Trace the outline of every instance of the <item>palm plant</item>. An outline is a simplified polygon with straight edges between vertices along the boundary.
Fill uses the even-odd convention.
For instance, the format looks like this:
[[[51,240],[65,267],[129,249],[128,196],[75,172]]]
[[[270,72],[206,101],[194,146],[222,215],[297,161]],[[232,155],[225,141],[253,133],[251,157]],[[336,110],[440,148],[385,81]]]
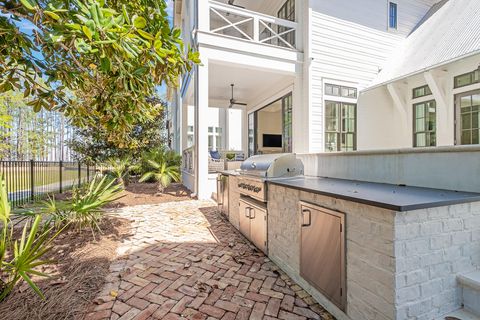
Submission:
[[[122,197],[121,193],[123,189],[121,185],[115,183],[115,179],[111,179],[106,176],[101,179],[96,175],[85,190],[75,190],[71,199],[63,201],[55,201],[54,197],[44,203],[44,212],[48,217],[48,219],[54,221],[57,226],[72,224],[80,229],[87,227],[93,229],[100,230],[99,223],[104,213],[104,206]]]
[[[175,165],[171,165],[165,160],[161,161],[157,161],[149,159],[147,161],[150,166],[151,166],[151,170],[143,174],[139,181],[142,182],[148,181],[153,179],[158,182],[158,187],[160,192],[163,193],[165,189],[173,182],[177,182],[181,180],[179,166]]]
[[[140,171],[144,174],[155,169],[155,167],[151,165],[150,161],[153,161],[157,163],[161,163],[165,162],[169,166],[176,166],[181,167],[181,156],[174,151],[173,150],[169,150],[165,148],[160,148],[158,149],[154,149],[148,152],[144,152],[141,158],[139,168],[140,166]]]
[[[111,173],[115,178],[118,183],[124,186],[127,186],[129,182],[130,176],[130,170],[132,166],[132,158],[128,157],[125,157],[121,158],[111,158],[107,160],[107,164],[111,169]]]
[[[13,290],[16,284],[23,279],[31,288],[36,293],[43,299],[44,296],[38,287],[31,278],[32,275],[43,277],[48,277],[47,274],[37,271],[36,268],[40,266],[53,263],[49,260],[43,260],[44,255],[51,249],[51,241],[63,230],[59,230],[56,234],[51,235],[52,228],[47,224],[41,225],[43,216],[36,214],[31,225],[28,221],[24,226],[20,240],[13,240],[13,227],[10,220],[11,210],[3,177],[0,177],[0,236],[0,301],[6,298]]]

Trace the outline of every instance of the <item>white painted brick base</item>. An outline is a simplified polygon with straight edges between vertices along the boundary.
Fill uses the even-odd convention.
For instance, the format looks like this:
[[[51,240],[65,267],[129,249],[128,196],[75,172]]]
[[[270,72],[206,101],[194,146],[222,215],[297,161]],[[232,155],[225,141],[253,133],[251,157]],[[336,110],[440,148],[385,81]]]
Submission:
[[[475,203],[406,212],[396,212],[375,207],[304,192],[270,184],[268,194],[268,236],[269,254],[274,261],[311,294],[330,312],[339,319],[365,320],[375,319],[402,320],[406,319],[419,320],[429,320],[460,308],[460,290],[455,279],[457,274],[474,270],[480,266],[480,203]],[[346,213],[346,248],[347,302],[346,313],[342,312],[299,276],[300,264],[299,258],[300,240],[300,216],[298,212],[298,204],[301,200]]]

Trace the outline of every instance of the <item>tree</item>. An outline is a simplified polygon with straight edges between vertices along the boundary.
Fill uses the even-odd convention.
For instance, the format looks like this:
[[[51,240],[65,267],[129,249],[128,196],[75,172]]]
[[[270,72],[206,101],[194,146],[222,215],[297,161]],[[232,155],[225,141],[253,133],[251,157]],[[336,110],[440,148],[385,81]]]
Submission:
[[[53,150],[56,146],[56,142],[57,135],[53,131],[53,127],[58,123],[58,114],[43,110],[36,113],[27,104],[29,100],[24,98],[22,93],[15,91],[11,91],[0,95],[0,112],[6,120],[2,126],[0,119],[0,137],[0,159],[14,159],[18,160],[41,159],[45,159],[49,156],[52,156]],[[62,129],[56,128],[56,132]]]
[[[163,84],[172,87],[176,86],[180,75],[191,70],[193,65],[200,62],[198,53],[184,47],[179,29],[170,29],[164,0],[56,0],[0,0],[0,55],[0,93],[16,89],[23,90],[25,97],[32,97],[30,104],[37,112],[43,108],[61,110],[72,119],[73,124],[82,127],[100,127],[111,143],[123,142],[137,124],[154,118],[162,111],[158,106],[153,108],[148,99],[155,96],[156,85]],[[30,35],[19,26],[28,22],[34,27]],[[69,90],[74,96],[67,94],[65,89]],[[40,83],[39,79],[44,79],[45,83]]]
[[[162,148],[166,144],[167,138],[165,127],[165,118],[162,106],[162,111],[152,119],[148,119],[134,125],[125,137],[124,141],[111,141],[107,138],[111,134],[102,127],[91,127],[87,128],[83,127],[75,129],[74,138],[68,144],[79,160],[87,162],[103,162],[111,158],[137,157],[146,151]]]

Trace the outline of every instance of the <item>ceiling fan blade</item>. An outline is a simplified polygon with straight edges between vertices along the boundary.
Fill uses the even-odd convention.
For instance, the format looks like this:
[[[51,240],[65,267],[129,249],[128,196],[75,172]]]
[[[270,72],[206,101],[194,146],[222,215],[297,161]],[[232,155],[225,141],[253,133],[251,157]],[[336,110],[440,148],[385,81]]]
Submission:
[[[246,106],[247,104],[248,103],[234,102],[235,105],[239,105]]]

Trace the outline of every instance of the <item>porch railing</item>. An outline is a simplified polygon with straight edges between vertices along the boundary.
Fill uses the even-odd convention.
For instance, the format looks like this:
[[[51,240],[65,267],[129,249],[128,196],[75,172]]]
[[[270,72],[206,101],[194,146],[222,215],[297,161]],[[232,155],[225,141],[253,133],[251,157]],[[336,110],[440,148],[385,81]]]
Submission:
[[[259,43],[266,44],[293,49],[296,49],[296,35],[298,28],[298,23],[266,15],[252,11],[213,1],[209,1],[210,27],[210,32],[242,39]]]
[[[31,160],[29,161],[0,161],[0,173],[5,179],[8,197],[13,207],[17,207],[26,203],[40,199],[47,194],[52,193],[61,193],[66,190],[91,180],[95,175],[96,168],[79,162],[47,161],[37,161]]]
[[[192,174],[194,174],[194,148],[193,146],[184,150],[182,154],[182,167],[183,171]]]

